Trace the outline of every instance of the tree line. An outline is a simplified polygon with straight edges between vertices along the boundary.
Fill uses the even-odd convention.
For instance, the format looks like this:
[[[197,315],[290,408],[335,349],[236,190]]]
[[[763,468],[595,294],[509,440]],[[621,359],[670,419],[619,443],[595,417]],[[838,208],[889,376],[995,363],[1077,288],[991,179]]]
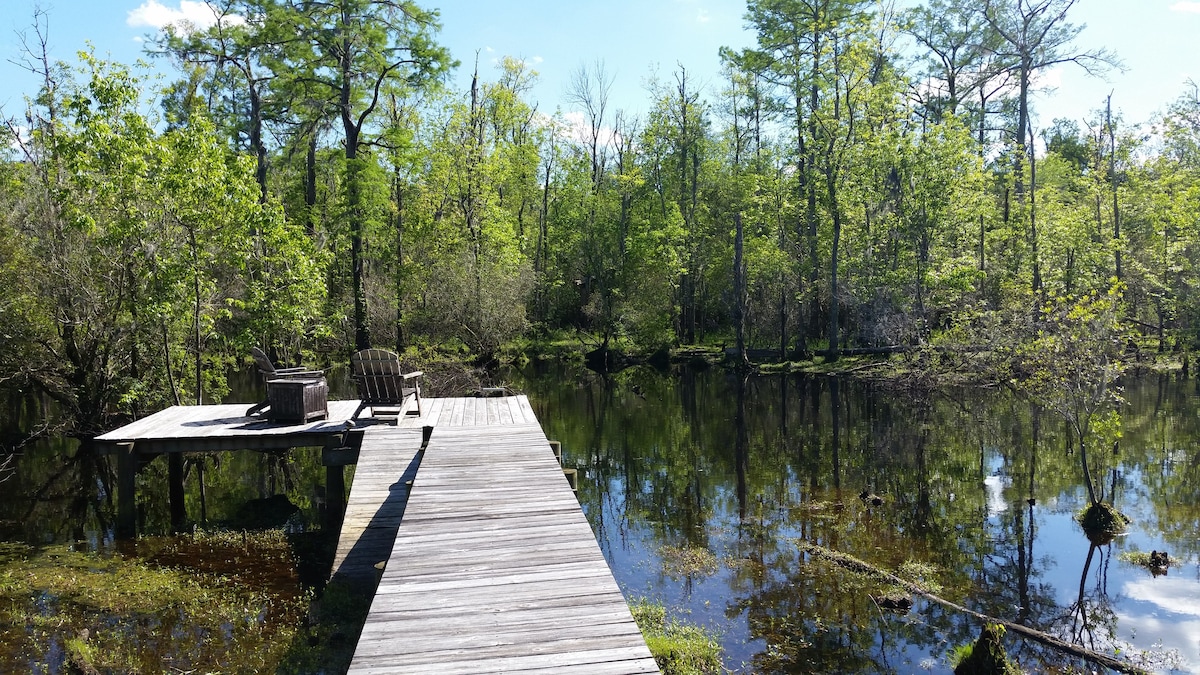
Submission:
[[[1039,129],[1029,98],[1039,74],[1053,67],[1082,67],[1098,74],[1118,65],[1115,54],[1076,46],[1081,30],[1068,16],[1076,0],[934,0],[902,13],[864,0],[748,0],[745,18],[758,39],[750,49],[723,49],[720,81],[701,87],[685,65],[648,86],[649,112],[641,118],[611,106],[612,77],[600,62],[579,67],[562,103],[572,114],[541,111],[529,96],[538,74],[513,57],[456,91],[447,76],[459,65],[437,41],[439,14],[407,0],[214,0],[214,25],[167,27],[148,48],[177,67],[178,79],[156,90],[136,68],[83,53],[75,63],[54,63],[45,51],[46,15],[35,16],[24,61],[44,82],[24,111],[6,118],[12,151],[0,165],[0,386],[13,393],[38,391],[58,401],[80,434],[102,429],[107,415],[221,396],[225,369],[256,343],[284,356],[320,354],[336,360],[357,347],[451,345],[487,357],[515,338],[572,330],[595,347],[650,352],[684,344],[727,341],[793,358],[836,357],[846,349],[925,345],[964,339],[1001,318],[1086,298],[1117,298],[1122,322],[1166,348],[1191,346],[1200,302],[1194,288],[1200,163],[1200,88],[1191,83],[1150,128],[1126,125],[1105,100],[1087,120],[1058,120]]]

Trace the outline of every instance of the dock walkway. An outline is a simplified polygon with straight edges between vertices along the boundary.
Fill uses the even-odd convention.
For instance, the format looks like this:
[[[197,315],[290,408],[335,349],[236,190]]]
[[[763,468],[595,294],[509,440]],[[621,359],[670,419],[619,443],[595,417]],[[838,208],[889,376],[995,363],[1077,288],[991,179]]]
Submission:
[[[342,535],[348,543],[354,528],[388,527],[396,509],[379,508],[374,515],[358,514],[356,503],[388,504],[381,487],[392,494],[409,489],[406,507],[348,672],[356,674],[395,673],[659,673],[573,493],[525,396],[470,399],[431,399],[421,418],[401,418],[398,427],[370,427],[365,431]],[[346,544],[334,569],[360,575],[371,555],[358,556],[354,544]],[[403,427],[434,426],[429,444],[417,461],[404,462],[422,436]],[[378,458],[390,453],[394,460],[382,481],[375,478]]]
[[[356,464],[332,573],[376,590],[349,671],[358,675],[388,673],[554,673],[623,674],[658,673],[658,669],[526,396],[424,399],[419,417],[401,409],[394,424],[355,424],[348,420],[359,401],[330,401],[328,420],[302,424],[280,424],[245,416],[246,404],[172,407],[96,438],[118,456],[118,530],[134,533],[137,468],[157,455],[168,456],[172,522],[185,520],[182,453],[239,450],[277,451],[295,447],[323,447],[322,462],[326,464],[330,513],[341,514],[344,464]],[[423,429],[432,427],[428,444],[422,453]],[[352,446],[361,433],[357,454]]]

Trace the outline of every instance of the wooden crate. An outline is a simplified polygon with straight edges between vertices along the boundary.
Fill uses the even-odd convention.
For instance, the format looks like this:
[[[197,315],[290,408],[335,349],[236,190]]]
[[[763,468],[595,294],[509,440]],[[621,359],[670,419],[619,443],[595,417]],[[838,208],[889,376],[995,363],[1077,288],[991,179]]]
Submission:
[[[324,378],[293,378],[267,380],[267,392],[269,404],[268,419],[274,422],[295,422],[302,423],[317,419],[326,419],[328,415],[328,387]]]

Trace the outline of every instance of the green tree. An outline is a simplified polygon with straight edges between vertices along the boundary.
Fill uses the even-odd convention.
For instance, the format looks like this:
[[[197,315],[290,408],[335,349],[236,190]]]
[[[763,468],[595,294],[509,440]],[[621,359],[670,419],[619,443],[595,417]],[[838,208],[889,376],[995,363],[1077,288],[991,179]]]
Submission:
[[[104,428],[107,416],[119,409],[135,412],[173,401],[223,394],[226,359],[246,346],[248,327],[271,325],[290,331],[306,320],[315,297],[310,251],[293,246],[280,212],[260,203],[251,158],[233,159],[201,114],[162,133],[142,111],[148,102],[140,76],[83,52],[78,70],[56,67],[29,115],[36,125],[29,137],[18,137],[28,168],[16,185],[25,206],[10,222],[35,266],[30,272],[37,285],[37,297],[17,296],[41,308],[29,316],[34,327],[40,315],[52,320],[53,332],[42,336],[32,357],[31,380],[62,405],[76,432],[85,435]],[[271,256],[253,250],[261,237],[270,241]]]
[[[371,347],[365,280],[366,260],[365,248],[370,221],[380,215],[371,211],[367,184],[370,179],[372,135],[383,109],[384,95],[388,82],[404,82],[413,86],[426,86],[441,77],[453,63],[445,49],[434,42],[434,34],[439,28],[437,11],[424,10],[410,0],[338,0],[334,2],[315,2],[311,0],[282,0],[288,23],[283,30],[291,29],[298,39],[290,43],[284,60],[295,83],[302,86],[340,121],[346,171],[343,186],[345,222],[349,233],[355,343],[358,350]]]
[[[1101,503],[1089,458],[1089,443],[1097,430],[1103,436],[1112,436],[1120,418],[1115,407],[1123,399],[1116,383],[1124,368],[1121,356],[1126,342],[1120,319],[1119,292],[1115,287],[1108,292],[1085,295],[1076,299],[1053,298],[1038,308],[1032,334],[1024,336],[1014,349],[1018,389],[1061,417],[1071,428],[1077,445],[1084,482],[1092,505]]]
[[[1067,14],[1078,0],[985,0],[982,11],[988,25],[1002,39],[996,50],[1015,78],[1017,83],[1016,116],[1010,138],[1014,151],[1016,180],[1015,194],[1027,226],[1031,252],[1032,286],[1035,292],[1040,290],[1042,281],[1038,247],[1039,237],[1035,212],[1034,159],[1034,137],[1029,100],[1034,77],[1038,72],[1060,64],[1073,63],[1084,68],[1090,73],[1099,74],[1117,63],[1115,57],[1105,49],[1076,52],[1072,43],[1083,28],[1067,22]],[[1029,213],[1024,213],[1026,199],[1025,166],[1029,167]]]

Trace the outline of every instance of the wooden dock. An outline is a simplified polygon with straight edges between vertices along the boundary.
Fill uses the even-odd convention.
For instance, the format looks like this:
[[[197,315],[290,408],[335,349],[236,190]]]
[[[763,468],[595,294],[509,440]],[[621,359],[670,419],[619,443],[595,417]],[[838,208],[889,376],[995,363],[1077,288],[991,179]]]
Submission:
[[[332,437],[341,437],[350,426],[347,421],[357,406],[358,401],[329,401],[327,419],[298,424],[273,423],[260,418],[245,416],[249,404],[193,405],[172,406],[95,438],[96,443],[115,445],[135,445],[138,452],[148,454],[202,452],[251,449],[267,450],[326,445]]]
[[[356,515],[360,479],[378,504],[383,484],[364,475],[381,469],[377,457],[390,454],[396,458],[384,481],[390,494],[405,475],[400,467],[419,435],[404,428],[435,427],[413,478],[408,499],[349,671],[356,674],[395,673],[659,673],[572,491],[525,397],[428,400],[424,416],[400,418],[397,427],[372,427],[365,430],[342,538],[357,530],[388,526],[382,518]],[[355,546],[339,545],[343,573],[364,574],[363,560],[351,566]]]
[[[299,424],[281,424],[245,417],[246,405],[175,406],[96,438],[119,455],[119,521],[132,524],[136,468],[158,454],[171,459],[172,519],[183,514],[182,453],[323,446],[331,510],[340,508],[339,498],[344,492],[342,465],[357,464],[344,513],[332,577],[360,583],[376,591],[349,670],[356,674],[399,673],[655,673],[659,671],[526,396],[422,400],[422,415],[409,415],[402,407],[393,423],[349,422],[358,401],[329,401],[329,420]]]

